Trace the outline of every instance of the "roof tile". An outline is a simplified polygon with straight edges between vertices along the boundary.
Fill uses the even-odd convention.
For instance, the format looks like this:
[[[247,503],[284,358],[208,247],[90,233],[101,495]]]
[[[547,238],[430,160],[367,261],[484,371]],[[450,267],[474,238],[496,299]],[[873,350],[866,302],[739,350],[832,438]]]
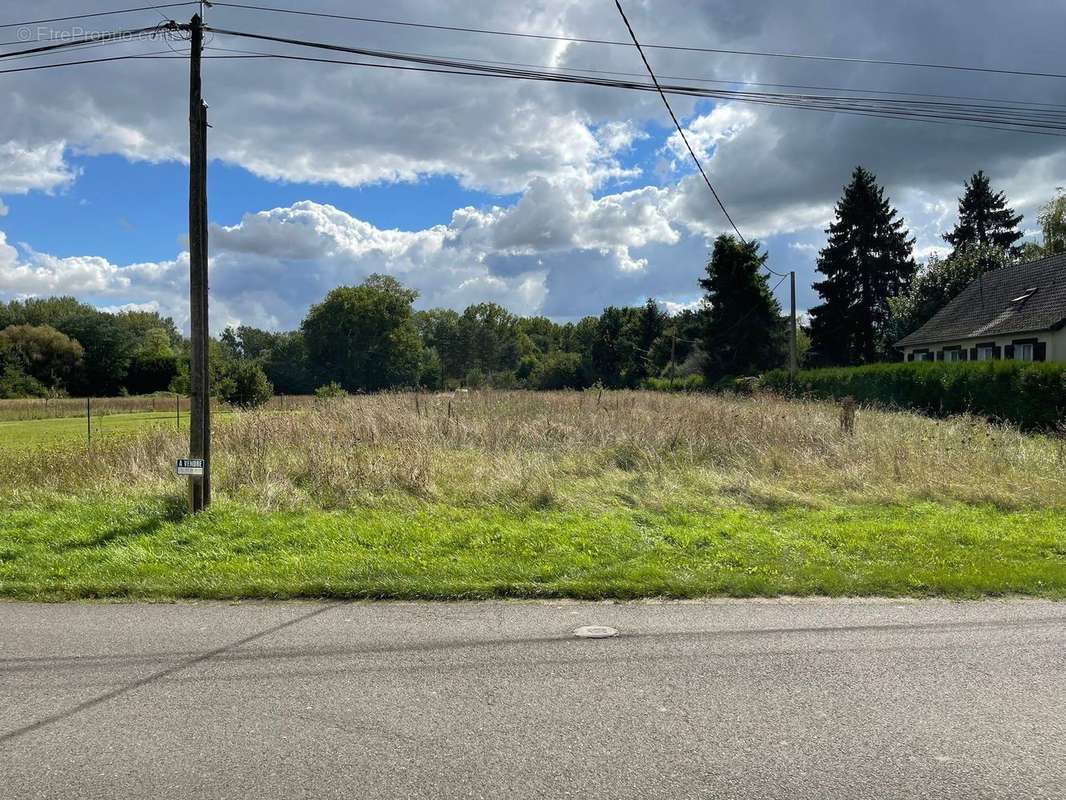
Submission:
[[[1042,259],[1008,266],[987,272],[968,286],[920,328],[897,342],[897,346],[909,346],[972,338],[1055,329],[1066,320],[1066,254],[1056,254]],[[1018,300],[1034,287],[1036,291],[1024,299]]]

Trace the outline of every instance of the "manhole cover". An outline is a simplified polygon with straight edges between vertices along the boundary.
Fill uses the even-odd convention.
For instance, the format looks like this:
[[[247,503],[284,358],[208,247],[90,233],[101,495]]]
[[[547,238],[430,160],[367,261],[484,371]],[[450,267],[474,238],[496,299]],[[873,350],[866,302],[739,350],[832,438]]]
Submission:
[[[585,626],[575,629],[574,635],[580,638],[609,638],[619,635],[616,629],[606,626],[592,625],[594,626]]]

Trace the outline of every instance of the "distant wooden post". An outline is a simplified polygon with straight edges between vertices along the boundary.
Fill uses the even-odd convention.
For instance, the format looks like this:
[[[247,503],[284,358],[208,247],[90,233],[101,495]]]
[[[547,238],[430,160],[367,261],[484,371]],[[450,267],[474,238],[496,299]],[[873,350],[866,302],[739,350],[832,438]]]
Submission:
[[[852,396],[847,396],[841,401],[840,422],[840,426],[843,433],[847,435],[853,435],[855,430],[856,408],[856,399]]]
[[[789,373],[791,381],[795,382],[797,376],[798,366],[796,295],[796,275],[795,271],[790,271],[790,314],[789,343],[790,347],[789,360]]]
[[[87,433],[87,444],[91,449],[91,398],[86,396]]]

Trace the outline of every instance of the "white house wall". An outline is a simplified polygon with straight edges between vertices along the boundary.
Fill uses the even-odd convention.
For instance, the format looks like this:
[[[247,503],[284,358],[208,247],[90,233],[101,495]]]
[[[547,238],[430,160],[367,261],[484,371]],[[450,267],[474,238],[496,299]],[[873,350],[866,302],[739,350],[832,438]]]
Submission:
[[[1066,328],[1056,331],[1048,331],[1032,333],[1018,333],[1005,336],[974,338],[903,347],[904,360],[909,360],[910,353],[927,350],[934,355],[945,347],[952,347],[961,346],[968,350],[975,347],[979,344],[986,344],[993,343],[1001,349],[1012,344],[1017,340],[1028,339],[1034,339],[1047,344],[1046,361],[1066,362]]]

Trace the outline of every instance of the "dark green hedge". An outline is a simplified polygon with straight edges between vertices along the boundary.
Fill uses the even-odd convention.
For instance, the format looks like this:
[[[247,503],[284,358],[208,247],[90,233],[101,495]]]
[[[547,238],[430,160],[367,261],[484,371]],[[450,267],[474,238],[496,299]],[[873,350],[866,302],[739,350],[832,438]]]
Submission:
[[[914,410],[937,416],[971,413],[997,421],[1009,422],[1025,429],[1052,429],[1066,422],[1066,364],[1001,361],[988,361],[976,363],[954,363],[932,362],[880,364],[848,368],[830,368],[799,371],[795,386],[790,385],[787,371],[777,370],[763,376],[761,386],[782,393],[826,399],[841,399],[850,395],[862,404]]]

